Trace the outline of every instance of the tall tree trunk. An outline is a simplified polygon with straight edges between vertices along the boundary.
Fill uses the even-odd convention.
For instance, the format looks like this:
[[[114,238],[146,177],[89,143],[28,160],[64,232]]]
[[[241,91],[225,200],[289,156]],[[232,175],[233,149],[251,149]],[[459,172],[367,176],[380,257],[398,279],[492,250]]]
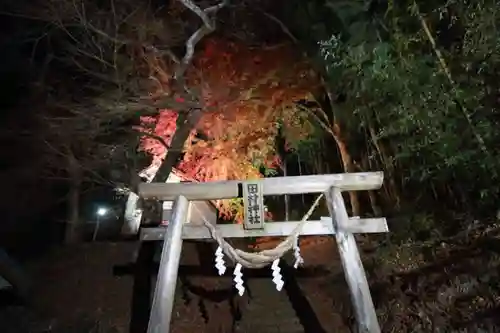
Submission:
[[[284,197],[285,215],[285,221],[289,221],[290,219],[289,212],[290,214],[290,196],[287,194],[285,194]],[[287,174],[287,169],[286,158],[285,158],[282,164],[283,173],[285,177],[289,174]]]
[[[82,174],[80,166],[75,157],[71,154],[69,154],[68,163],[68,169],[70,181],[70,185],[68,199],[68,217],[65,232],[65,243],[76,243],[81,240],[80,229],[80,213],[79,215],[80,196],[82,181]]]
[[[182,112],[178,114],[176,125],[176,130],[172,138],[171,144],[164,161],[160,166],[155,176],[153,177],[152,182],[165,182],[168,178],[173,168],[177,163],[183,152],[184,146],[191,132],[196,126],[200,120],[203,114],[201,109],[191,109],[188,113]]]
[[[302,170],[301,163],[300,154],[297,153],[297,162],[298,166],[299,176],[302,176]],[[302,203],[305,207],[305,197],[303,193],[301,195]]]
[[[347,146],[346,142],[342,134],[340,124],[336,120],[335,113],[335,109],[338,108],[335,103],[335,98],[333,93],[328,86],[328,85],[323,79],[323,84],[328,102],[323,106],[328,108],[323,110],[323,117],[319,118],[323,125],[324,129],[328,131],[333,137],[337,145],[343,166],[344,172],[348,173],[355,172],[355,167]],[[358,193],[354,191],[350,191],[349,196],[351,208],[351,212],[353,216],[360,216],[361,209],[359,200]],[[328,112],[324,110],[329,110],[331,116],[328,116]]]
[[[388,202],[394,203],[395,208],[399,209],[400,204],[401,200],[400,197],[399,190],[395,182],[395,170],[394,165],[386,148],[382,142],[378,138],[374,128],[370,123],[369,130],[370,136],[375,147],[379,155],[385,170],[387,173],[385,178],[388,180],[388,187],[384,185],[387,191],[388,198]]]
[[[187,113],[179,113],[177,120],[176,129],[166,156],[164,160],[160,162],[155,161],[147,168],[142,171],[140,176],[146,178],[148,182],[166,182],[173,168],[181,157],[185,143],[189,137],[189,135],[201,118],[203,112],[199,109],[195,109]],[[122,233],[128,235],[136,235],[140,226],[143,213],[139,208],[139,198],[134,187],[133,191],[129,192],[125,208],[124,219],[124,224],[122,228]]]
[[[287,163],[287,155],[288,155],[286,147],[286,137],[285,128],[281,125],[276,137],[276,148],[281,160],[281,169],[285,177],[288,176]],[[289,202],[290,204],[290,197],[287,193],[284,196],[284,205],[285,221],[289,221],[290,207]]]
[[[341,138],[339,126],[336,124],[334,124],[333,127],[334,138],[338,147],[344,170],[344,172],[348,173],[355,172],[355,169],[353,161],[346,144],[344,140]],[[354,216],[360,216],[361,210],[358,193],[354,191],[349,191],[349,196],[352,214]]]
[[[368,191],[368,192],[370,204],[373,212],[375,216],[380,216],[382,215],[382,211],[378,204],[377,203],[377,197],[375,191],[371,190]],[[364,155],[361,162],[362,166],[361,172],[362,171],[364,171],[372,169],[371,168],[368,155]],[[367,154],[369,153],[368,151]]]

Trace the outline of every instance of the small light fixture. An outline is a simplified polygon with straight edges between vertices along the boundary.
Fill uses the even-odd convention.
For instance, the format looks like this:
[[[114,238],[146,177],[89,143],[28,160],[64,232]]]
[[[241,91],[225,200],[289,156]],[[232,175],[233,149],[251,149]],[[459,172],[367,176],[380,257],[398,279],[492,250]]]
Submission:
[[[101,217],[105,215],[106,215],[106,214],[108,210],[106,208],[102,207],[100,208],[98,208],[97,211],[97,215]]]

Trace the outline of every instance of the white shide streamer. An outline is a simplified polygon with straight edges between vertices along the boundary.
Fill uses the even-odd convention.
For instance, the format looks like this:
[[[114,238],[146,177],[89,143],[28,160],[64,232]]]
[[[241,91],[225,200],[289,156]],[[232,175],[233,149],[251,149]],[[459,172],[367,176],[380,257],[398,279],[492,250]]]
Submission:
[[[221,247],[218,247],[215,253],[215,267],[217,268],[218,272],[219,275],[221,276],[225,273],[226,269],[226,268],[223,257],[224,255]]]

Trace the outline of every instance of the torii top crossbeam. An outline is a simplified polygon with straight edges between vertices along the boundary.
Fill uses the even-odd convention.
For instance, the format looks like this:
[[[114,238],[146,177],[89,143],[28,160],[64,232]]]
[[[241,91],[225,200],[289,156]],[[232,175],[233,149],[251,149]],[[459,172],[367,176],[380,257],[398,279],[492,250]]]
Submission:
[[[306,193],[323,193],[331,187],[336,187],[343,191],[373,190],[380,188],[383,182],[383,172],[369,172],[365,173],[354,173],[298,176],[278,177],[260,179],[254,181],[263,183],[263,195],[290,195]],[[139,195],[146,199],[153,199],[169,201],[175,200],[177,196],[181,195],[190,200],[214,200],[235,198],[241,196],[241,185],[244,181],[213,181],[215,182],[197,183],[141,183],[139,186]]]

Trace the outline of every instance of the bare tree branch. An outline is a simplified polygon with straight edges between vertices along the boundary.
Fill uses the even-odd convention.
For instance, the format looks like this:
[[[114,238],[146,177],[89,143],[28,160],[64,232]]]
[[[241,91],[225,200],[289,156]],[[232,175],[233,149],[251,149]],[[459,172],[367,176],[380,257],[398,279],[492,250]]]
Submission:
[[[184,74],[192,61],[196,44],[204,37],[214,31],[216,27],[214,17],[209,17],[209,15],[215,16],[219,10],[228,4],[229,0],[223,0],[220,4],[209,7],[203,10],[191,0],[179,0],[183,5],[197,15],[203,21],[203,25],[191,35],[186,44],[186,52],[175,73],[175,79],[184,86]]]
[[[191,0],[179,0],[184,6],[199,16],[203,23],[203,25],[191,35],[186,44],[186,52],[175,73],[175,78],[179,86],[183,87],[186,92],[193,97],[192,93],[185,85],[184,75],[193,58],[195,46],[202,38],[215,30],[215,18],[208,15],[214,16],[223,7],[228,4],[229,0],[223,0],[220,4],[207,8],[203,10]],[[179,112],[177,120],[177,126],[171,142],[171,147],[167,152],[166,157],[152,181],[163,181],[167,179],[173,168],[182,154],[183,148],[191,132],[202,117],[202,111],[201,107],[191,107],[188,112]]]
[[[173,149],[171,145],[169,146],[165,140],[160,136],[156,135],[155,134],[142,131],[137,131],[140,136],[145,136],[149,137],[158,141],[164,146],[167,151],[173,151]],[[180,151],[182,152],[182,148]]]
[[[292,40],[294,44],[298,44],[299,41],[298,40],[291,32],[288,28],[283,22],[273,15],[269,13],[262,10],[261,11],[263,14],[265,16],[279,25],[283,32]]]

